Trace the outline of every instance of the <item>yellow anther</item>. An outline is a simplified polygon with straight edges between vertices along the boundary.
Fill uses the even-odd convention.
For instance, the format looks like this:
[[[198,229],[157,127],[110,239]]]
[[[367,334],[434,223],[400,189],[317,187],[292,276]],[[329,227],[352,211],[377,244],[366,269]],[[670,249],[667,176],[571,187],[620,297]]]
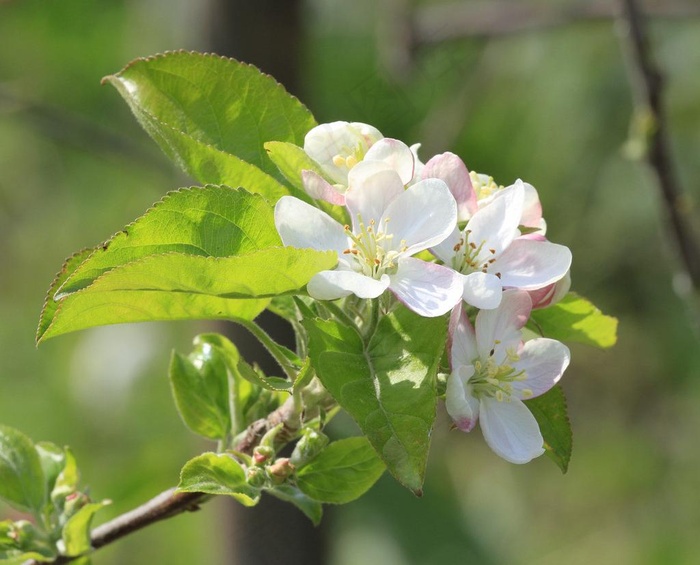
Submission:
[[[346,159],[339,154],[335,155],[332,159],[333,164],[337,167],[341,167],[346,166]]]
[[[345,159],[345,165],[349,168],[351,168],[357,165],[358,161],[356,157],[352,155]]]
[[[531,398],[534,394],[532,390],[530,389],[523,389],[522,392],[522,397],[526,399],[529,398]]]

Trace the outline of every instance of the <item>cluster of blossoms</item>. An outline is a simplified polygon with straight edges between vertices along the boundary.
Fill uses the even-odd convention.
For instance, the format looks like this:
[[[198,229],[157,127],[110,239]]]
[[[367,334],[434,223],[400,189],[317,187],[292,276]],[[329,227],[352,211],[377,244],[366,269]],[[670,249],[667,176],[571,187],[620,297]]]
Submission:
[[[536,188],[520,180],[507,187],[497,185],[490,177],[469,171],[461,159],[451,152],[440,154],[423,163],[417,157],[418,144],[410,147],[396,139],[384,138],[377,129],[362,123],[335,122],[318,126],[307,133],[304,149],[322,172],[302,171],[305,190],[313,199],[345,207],[351,223],[343,225],[321,210],[289,195],[280,199],[275,208],[275,223],[285,246],[337,251],[339,260],[335,269],[317,273],[308,284],[308,295],[319,300],[335,300],[353,294],[362,299],[378,298],[388,289],[397,299],[419,315],[433,317],[452,312],[448,347],[451,369],[446,391],[446,407],[457,428],[469,432],[479,420],[486,442],[500,457],[521,464],[543,453],[543,439],[536,421],[521,400],[543,394],[558,381],[569,362],[569,351],[562,343],[544,338],[523,341],[521,332],[533,308],[549,306],[569,292],[571,255],[567,247],[549,242]],[[427,250],[433,261],[413,256]],[[467,314],[476,310],[473,325]]]

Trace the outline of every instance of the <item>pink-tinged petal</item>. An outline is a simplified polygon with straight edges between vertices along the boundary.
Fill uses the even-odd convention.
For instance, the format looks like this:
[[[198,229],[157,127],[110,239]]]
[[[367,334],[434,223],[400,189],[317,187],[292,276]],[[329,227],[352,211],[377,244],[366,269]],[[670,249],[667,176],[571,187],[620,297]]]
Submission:
[[[404,191],[404,187],[397,173],[390,169],[377,170],[363,178],[361,183],[352,183],[345,194],[347,207],[351,215],[355,234],[359,229],[359,218],[368,227],[373,219],[376,223],[374,231],[385,228],[379,224],[380,219],[391,202],[402,195]],[[355,167],[353,171],[358,169],[361,171],[369,167],[374,169],[374,163],[364,161]]]
[[[335,205],[345,205],[345,196],[338,191],[334,186],[329,183],[319,175],[313,171],[307,170],[302,170],[302,180],[305,191],[314,199],[319,200],[323,200]]]
[[[385,163],[398,173],[401,180],[404,185],[408,184],[414,176],[414,159],[413,154],[408,146],[399,140],[389,138],[385,138],[376,142],[367,152],[364,159],[366,161],[379,161]]]
[[[540,289],[528,292],[533,303],[533,309],[544,308],[557,303],[568,293],[571,286],[571,280],[570,271],[567,271],[566,275],[561,279],[555,283],[549,285]]]
[[[323,271],[314,275],[307,285],[307,290],[310,296],[319,300],[332,300],[353,294],[364,299],[375,298],[381,295],[389,286],[389,277],[384,275],[379,281],[351,270],[335,270],[333,271]]]
[[[479,417],[479,400],[473,397],[472,386],[468,384],[469,379],[474,373],[474,367],[470,365],[464,365],[457,368],[448,378],[446,389],[445,405],[448,413],[452,419],[457,428],[465,432],[470,432],[474,427]]]
[[[570,362],[570,353],[568,347],[558,341],[546,338],[538,338],[526,342],[519,354],[519,360],[511,364],[515,369],[525,371],[526,377],[525,381],[513,381],[514,394],[525,399],[538,396],[545,393],[559,381]]]
[[[389,229],[393,236],[393,247],[397,250],[405,244],[406,248],[402,253],[406,255],[411,255],[440,243],[452,233],[456,225],[457,218],[456,203],[445,183],[437,179],[427,179],[409,187],[389,204],[382,219],[382,226],[385,220],[389,222]]]
[[[434,317],[442,315],[448,312],[461,300],[462,286],[460,275],[451,269],[439,265],[408,257],[399,259],[397,272],[390,276],[391,281],[389,287],[399,300],[416,313],[425,317]]]
[[[484,397],[481,401],[479,418],[482,431],[487,444],[499,456],[512,463],[521,464],[528,462],[544,453],[544,441],[535,418],[524,404],[518,398],[512,398],[508,401],[499,402],[496,398]]]
[[[458,221],[467,221],[477,210],[478,206],[476,197],[467,168],[462,160],[455,153],[448,152],[435,156],[426,163],[421,174],[422,178],[439,178],[447,184],[457,203],[458,211]]]
[[[500,272],[502,285],[507,288],[516,288],[524,290],[536,290],[562,279],[570,268],[572,257],[571,252],[567,247],[546,241],[539,241],[522,238],[518,238],[500,255],[489,269],[492,273]]]
[[[454,248],[462,241],[464,234],[455,226],[450,234],[440,243],[431,247],[430,250],[433,254],[447,265],[452,267],[452,261],[456,253]]]
[[[475,272],[467,275],[463,275],[463,300],[474,307],[481,309],[492,309],[496,308],[500,305],[502,297],[502,291],[501,280],[494,275],[481,272]]]
[[[485,242],[480,258],[489,259],[502,253],[520,233],[517,229],[521,218],[524,194],[522,182],[503,190],[500,195],[484,207],[479,209],[468,222],[466,229],[469,234],[469,241],[478,246]]]
[[[531,301],[527,292],[509,290],[503,292],[501,303],[497,309],[489,310],[482,310],[477,314],[476,323],[476,336],[479,355],[482,359],[487,359],[496,345],[511,346],[520,341],[520,331],[527,321],[531,311]]]
[[[334,250],[342,255],[343,251],[348,248],[348,240],[343,226],[322,211],[292,196],[283,196],[276,204],[274,214],[276,226],[284,245],[302,248],[311,248],[319,250]]]
[[[450,319],[450,323],[448,337],[448,345],[450,365],[453,370],[464,365],[471,365],[478,357],[475,331],[468,318],[462,304],[453,309]]]

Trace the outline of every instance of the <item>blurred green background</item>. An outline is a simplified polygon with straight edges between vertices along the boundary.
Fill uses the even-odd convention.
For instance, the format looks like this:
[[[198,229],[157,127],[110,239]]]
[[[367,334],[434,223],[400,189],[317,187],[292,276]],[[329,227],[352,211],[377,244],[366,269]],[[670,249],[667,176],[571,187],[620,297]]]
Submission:
[[[501,564],[690,564],[700,562],[700,349],[688,310],[673,289],[684,284],[664,225],[656,185],[644,165],[623,155],[634,105],[613,21],[588,21],[490,38],[485,34],[398,50],[406,11],[420,2],[309,0],[301,4],[301,18],[257,29],[225,2],[188,0],[0,0],[0,422],[20,429],[33,438],[72,446],[94,498],[115,500],[100,519],[122,513],[176,483],[181,463],[208,447],[184,429],[171,402],[166,370],[171,348],[188,351],[191,338],[208,324],[153,324],[106,327],[63,337],[34,348],[34,332],[46,289],[67,255],[104,240],[170,190],[189,183],[140,129],[119,96],[99,81],[132,59],[169,49],[213,50],[214,27],[235,19],[230,46],[242,54],[290,36],[300,48],[290,85],[321,122],[335,120],[364,121],[408,143],[423,142],[422,158],[450,149],[460,155],[470,169],[491,174],[504,185],[520,177],[539,188],[552,240],[568,245],[574,253],[573,288],[620,321],[618,346],[607,352],[572,346],[573,362],[563,380],[574,430],[574,454],[566,476],[544,457],[524,467],[507,464],[488,450],[479,434],[452,433],[441,409],[436,428],[424,499],[416,499],[386,476],[361,500],[328,513],[326,562],[335,565]],[[668,79],[667,102],[674,157],[683,186],[697,200],[700,180],[700,18],[655,19],[652,28],[655,54]],[[95,554],[95,565],[167,563],[248,563],[234,558],[230,540],[244,531],[219,500],[200,511],[149,528]],[[512,3],[514,8],[529,4],[546,11],[574,4],[562,1]],[[485,2],[459,2],[467,17]],[[275,539],[280,563],[286,563],[283,540]],[[249,27],[248,39],[236,34]]]

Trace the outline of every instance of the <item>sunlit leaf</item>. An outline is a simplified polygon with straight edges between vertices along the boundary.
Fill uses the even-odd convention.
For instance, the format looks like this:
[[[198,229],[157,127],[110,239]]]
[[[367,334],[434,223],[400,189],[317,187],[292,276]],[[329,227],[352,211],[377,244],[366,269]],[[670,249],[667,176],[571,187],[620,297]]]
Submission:
[[[103,245],[99,247],[70,274],[60,288],[56,297],[85,288],[101,275],[113,268],[145,257],[171,252],[204,257],[227,257],[245,254],[282,245],[274,223],[273,210],[263,198],[243,190],[211,185],[204,187],[194,187],[171,192],[139,218],[124,228]]]
[[[529,327],[545,336],[562,341],[577,342],[601,348],[610,348],[616,343],[618,322],[616,318],[604,314],[588,300],[570,291],[559,303],[544,309],[532,311]]]
[[[280,176],[276,167],[267,157],[263,145],[267,141],[281,141],[302,144],[304,136],[316,123],[309,111],[272,78],[250,65],[215,55],[178,51],[133,61],[117,74],[105,78],[125,99],[143,127],[172,159],[200,181],[242,185],[257,192],[255,187],[238,182],[237,162],[229,160],[212,150],[232,155],[259,168],[272,176]]]
[[[226,454],[205,453],[192,459],[186,463],[181,472],[180,482],[177,488],[182,492],[200,492],[208,494],[225,495],[231,496],[246,506],[254,506],[259,501],[259,490],[248,485],[243,467],[232,457]]]

